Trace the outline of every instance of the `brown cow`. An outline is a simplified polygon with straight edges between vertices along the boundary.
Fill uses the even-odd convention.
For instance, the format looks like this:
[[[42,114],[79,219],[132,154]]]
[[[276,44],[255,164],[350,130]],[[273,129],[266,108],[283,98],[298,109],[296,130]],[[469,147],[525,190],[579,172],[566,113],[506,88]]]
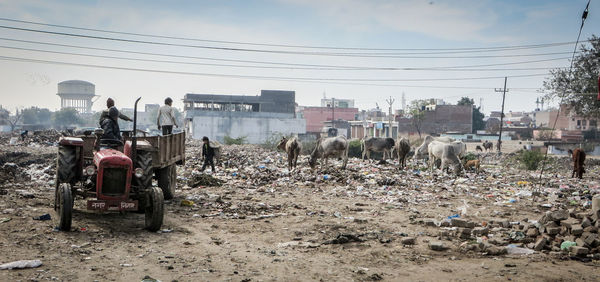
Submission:
[[[302,146],[300,142],[294,137],[290,138],[282,137],[282,138],[277,146],[277,148],[285,151],[288,155],[288,167],[290,171],[297,166],[297,160],[302,148]]]
[[[583,174],[585,171],[584,167],[584,163],[586,156],[585,152],[581,148],[577,148],[574,150],[570,150],[569,148],[569,154],[571,154],[573,159],[573,165],[574,165],[572,173],[572,177],[576,177],[575,176],[576,173],[578,178],[582,179]]]

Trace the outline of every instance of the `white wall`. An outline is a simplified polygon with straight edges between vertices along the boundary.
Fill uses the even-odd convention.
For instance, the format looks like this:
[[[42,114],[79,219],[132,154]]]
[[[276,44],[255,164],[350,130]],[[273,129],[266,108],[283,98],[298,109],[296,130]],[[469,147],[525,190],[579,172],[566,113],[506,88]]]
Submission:
[[[304,119],[282,118],[269,118],[239,117],[199,116],[195,116],[192,121],[192,136],[196,139],[200,139],[204,136],[208,136],[210,139],[222,142],[225,136],[236,138],[245,136],[248,143],[253,144],[261,144],[274,134],[282,134],[286,135],[293,134],[304,134],[306,131],[306,122]]]

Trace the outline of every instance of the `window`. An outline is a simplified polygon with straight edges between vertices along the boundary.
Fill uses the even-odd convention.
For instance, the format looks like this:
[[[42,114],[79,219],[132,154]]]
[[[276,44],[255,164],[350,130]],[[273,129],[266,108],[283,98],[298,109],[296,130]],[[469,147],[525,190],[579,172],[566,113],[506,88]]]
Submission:
[[[596,127],[597,125],[597,120],[590,120],[589,122],[589,126],[592,127]]]
[[[577,126],[581,126],[581,120],[577,120]]]
[[[585,126],[583,127],[587,126],[587,120],[582,120],[582,126]]]

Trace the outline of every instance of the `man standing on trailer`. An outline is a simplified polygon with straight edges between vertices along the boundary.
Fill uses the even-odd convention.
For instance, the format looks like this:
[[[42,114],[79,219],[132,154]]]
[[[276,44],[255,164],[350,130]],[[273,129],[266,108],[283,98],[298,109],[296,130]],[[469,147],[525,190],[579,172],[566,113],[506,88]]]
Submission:
[[[172,99],[169,97],[165,99],[165,105],[161,106],[158,111],[157,122],[158,130],[162,129],[163,136],[166,135],[172,134],[173,125],[176,127],[178,127],[175,116],[174,111],[172,107]]]

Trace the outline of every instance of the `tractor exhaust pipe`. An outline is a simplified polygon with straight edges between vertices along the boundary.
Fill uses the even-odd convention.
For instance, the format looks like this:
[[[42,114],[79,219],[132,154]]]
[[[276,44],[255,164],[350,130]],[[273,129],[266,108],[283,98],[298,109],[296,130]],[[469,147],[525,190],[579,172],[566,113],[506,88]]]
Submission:
[[[135,102],[134,107],[133,127],[132,136],[131,135],[132,141],[132,161],[134,161],[135,163],[137,152],[136,148],[137,144],[137,109],[138,103],[141,98],[142,97],[138,97]]]

